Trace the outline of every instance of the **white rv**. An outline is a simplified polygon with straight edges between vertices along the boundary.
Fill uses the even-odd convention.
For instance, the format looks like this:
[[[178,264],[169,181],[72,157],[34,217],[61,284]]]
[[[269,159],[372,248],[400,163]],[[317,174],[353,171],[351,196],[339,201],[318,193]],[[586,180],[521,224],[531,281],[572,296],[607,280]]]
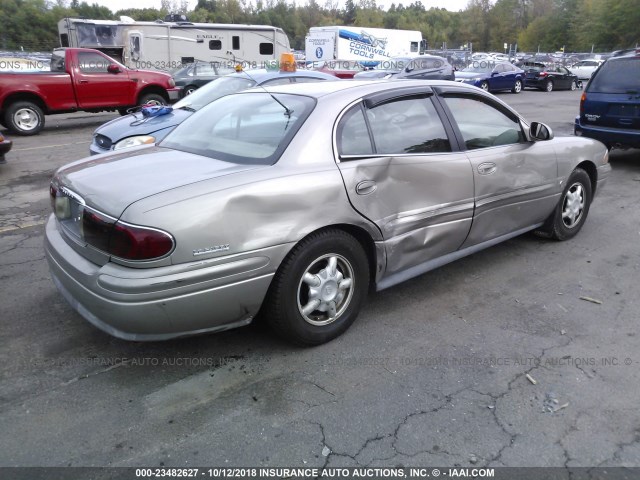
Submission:
[[[130,68],[154,69],[167,71],[198,60],[210,62],[235,63],[242,63],[246,66],[261,66],[262,63],[279,59],[281,54],[291,51],[288,38],[282,29],[264,25],[246,25],[156,21],[152,22],[135,21],[128,17],[121,17],[120,21],[96,20],[69,18],[62,19],[58,24],[60,43],[62,47],[77,47],[97,49],[120,61]]]
[[[353,60],[372,64],[398,57],[414,57],[419,55],[424,46],[421,32],[417,31],[398,30],[348,26],[327,26],[323,27],[311,27],[305,41],[306,61]]]

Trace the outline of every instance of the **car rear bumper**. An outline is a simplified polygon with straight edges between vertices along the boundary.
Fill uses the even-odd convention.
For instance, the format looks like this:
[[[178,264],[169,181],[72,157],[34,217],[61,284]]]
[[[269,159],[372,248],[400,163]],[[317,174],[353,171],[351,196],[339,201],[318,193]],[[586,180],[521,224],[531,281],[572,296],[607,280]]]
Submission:
[[[574,129],[574,134],[578,136],[583,136],[597,140],[610,147],[618,145],[635,148],[640,148],[640,130],[612,128],[582,124],[579,116],[575,118]]]
[[[186,264],[140,269],[126,267],[111,263],[101,266],[88,261],[66,242],[59,231],[55,218],[51,216],[46,226],[45,237],[45,253],[55,285],[74,309],[96,327],[118,338],[137,341],[155,341],[225,330],[249,324],[260,308],[276,269],[288,251],[291,245],[282,245],[240,255],[202,260]]]

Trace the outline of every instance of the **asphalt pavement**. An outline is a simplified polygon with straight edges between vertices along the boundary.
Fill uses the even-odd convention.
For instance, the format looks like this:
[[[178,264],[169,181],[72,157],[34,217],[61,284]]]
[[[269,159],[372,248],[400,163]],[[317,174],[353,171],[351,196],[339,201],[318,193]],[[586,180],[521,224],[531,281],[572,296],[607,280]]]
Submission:
[[[326,345],[302,350],[282,342],[260,323],[225,333],[159,343],[124,342],[98,331],[73,311],[52,285],[43,252],[43,223],[49,211],[48,181],[57,167],[87,155],[92,130],[117,115],[80,113],[48,117],[44,133],[34,137],[12,137],[15,146],[0,169],[0,432],[0,466],[551,466],[640,466],[640,334],[638,326],[640,319],[640,150],[612,153],[613,176],[595,200],[583,230],[574,240],[558,243],[527,234],[371,296],[358,320],[345,335]],[[581,92],[528,92],[498,95],[530,119],[549,123],[556,135],[571,134]]]

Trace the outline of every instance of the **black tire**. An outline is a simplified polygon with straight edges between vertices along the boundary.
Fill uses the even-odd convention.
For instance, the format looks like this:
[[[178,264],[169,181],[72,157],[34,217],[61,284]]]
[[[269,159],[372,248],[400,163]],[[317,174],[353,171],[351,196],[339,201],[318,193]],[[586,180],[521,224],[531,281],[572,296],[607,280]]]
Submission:
[[[198,87],[193,85],[189,85],[185,87],[184,88],[182,94],[183,97],[185,97],[193,93],[194,92],[198,89]]]
[[[572,82],[570,88],[571,91],[575,91],[577,88],[577,84],[575,80],[572,80]]]
[[[145,105],[150,103],[154,105],[167,105],[167,102],[163,96],[159,94],[153,93],[146,93],[141,96],[139,103],[141,105]]]
[[[485,91],[489,92],[489,83],[487,81],[483,81],[480,86],[481,89]]]
[[[548,92],[552,92],[554,88],[554,84],[553,80],[549,79],[545,84],[545,91]]]
[[[126,107],[124,108],[120,108],[117,110],[118,112],[121,116],[125,116],[129,114],[129,109],[132,107]]]
[[[522,82],[522,81],[518,79],[515,83],[513,89],[512,88],[511,92],[517,94],[521,92],[523,87]]]
[[[37,105],[29,101],[18,101],[8,106],[5,111],[4,121],[7,128],[17,135],[26,136],[36,135],[44,128],[45,118],[42,109]]]
[[[332,229],[313,233],[299,242],[282,262],[270,286],[262,311],[272,329],[280,336],[296,344],[308,346],[325,343],[341,335],[355,320],[367,296],[370,279],[368,259],[360,243],[352,236],[342,230]],[[306,273],[313,281],[314,277],[318,284],[313,286],[304,280]],[[332,318],[330,311],[320,311],[332,304],[336,318]],[[336,267],[331,275],[331,258],[335,259]],[[344,281],[351,278],[350,287],[341,287]],[[303,314],[304,306],[312,309]],[[313,299],[314,289],[317,298]]]
[[[592,187],[591,180],[586,171],[580,168],[576,168],[569,177],[564,189],[560,200],[553,212],[542,227],[536,231],[537,234],[560,241],[567,240],[573,237],[580,231],[586,220],[589,211],[592,198]],[[572,209],[570,204],[572,200],[570,193],[575,201],[580,191],[583,204],[580,208],[575,202]],[[576,218],[566,218],[567,212],[571,213],[571,209]]]

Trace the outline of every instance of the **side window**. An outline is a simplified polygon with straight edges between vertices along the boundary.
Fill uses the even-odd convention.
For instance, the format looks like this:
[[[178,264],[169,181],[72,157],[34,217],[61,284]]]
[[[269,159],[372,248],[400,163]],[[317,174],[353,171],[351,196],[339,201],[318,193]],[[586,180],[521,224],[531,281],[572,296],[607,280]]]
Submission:
[[[410,51],[413,52],[418,52],[419,50],[419,42],[410,42]]]
[[[221,40],[210,40],[209,43],[209,49],[212,50],[221,50],[222,48],[222,44]]]
[[[212,64],[208,63],[198,63],[196,67],[196,75],[199,76],[212,76],[216,74],[216,73]]]
[[[503,73],[505,70],[505,66],[502,64],[497,64],[493,70],[494,73]]]
[[[270,43],[260,43],[259,46],[259,53],[262,55],[273,55],[274,53],[274,47],[273,43],[268,42]]]
[[[443,125],[430,98],[416,97],[397,100],[382,104],[366,111],[368,119],[372,132],[377,154],[397,154],[451,152],[451,147]]]
[[[467,149],[471,150],[481,148],[521,143],[527,142],[518,119],[508,116],[497,108],[476,97],[448,96],[445,100],[462,134]]]
[[[107,69],[110,64],[108,59],[96,53],[84,52],[78,53],[79,68],[82,73],[107,73]]]
[[[239,50],[240,48],[240,37],[238,36],[232,36],[232,49],[235,50]]]
[[[337,139],[338,151],[340,155],[367,155],[373,153],[370,137],[361,105],[359,104],[351,109],[343,116],[337,129]]]

